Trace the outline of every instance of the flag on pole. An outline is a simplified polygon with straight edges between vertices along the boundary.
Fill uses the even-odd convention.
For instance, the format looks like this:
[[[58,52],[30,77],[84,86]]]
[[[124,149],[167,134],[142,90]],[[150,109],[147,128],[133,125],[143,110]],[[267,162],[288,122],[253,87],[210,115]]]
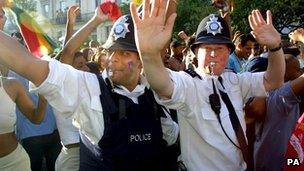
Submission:
[[[29,50],[35,57],[40,58],[45,55],[52,53],[57,46],[57,44],[47,35],[43,32],[41,28],[38,24],[31,16],[21,9],[15,6],[14,6],[10,8],[13,12],[15,14],[15,18],[16,22],[17,23],[24,40]]]

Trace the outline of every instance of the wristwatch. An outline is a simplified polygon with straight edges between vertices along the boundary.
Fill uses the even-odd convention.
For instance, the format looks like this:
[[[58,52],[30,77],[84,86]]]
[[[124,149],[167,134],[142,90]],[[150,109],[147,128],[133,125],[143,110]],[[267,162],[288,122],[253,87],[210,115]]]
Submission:
[[[275,52],[281,49],[282,47],[282,43],[280,43],[279,46],[272,49],[269,49],[270,52]]]

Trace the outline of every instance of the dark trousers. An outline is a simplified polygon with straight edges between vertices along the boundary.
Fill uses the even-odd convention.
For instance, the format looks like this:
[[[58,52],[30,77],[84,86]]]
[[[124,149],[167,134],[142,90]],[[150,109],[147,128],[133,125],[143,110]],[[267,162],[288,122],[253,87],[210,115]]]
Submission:
[[[43,158],[45,158],[47,170],[50,171],[54,171],[55,169],[55,162],[60,152],[62,147],[60,142],[60,138],[57,130],[50,134],[40,136],[30,137],[21,140],[21,143],[24,148],[28,154],[30,158],[31,166],[32,171],[41,171]]]

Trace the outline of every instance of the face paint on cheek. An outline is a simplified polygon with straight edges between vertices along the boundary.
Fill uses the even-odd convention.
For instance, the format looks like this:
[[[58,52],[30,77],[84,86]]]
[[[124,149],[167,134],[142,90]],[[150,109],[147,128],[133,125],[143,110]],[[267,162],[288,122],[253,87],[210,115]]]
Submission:
[[[133,61],[129,61],[128,63],[128,67],[129,71],[132,71],[133,69],[134,64]]]

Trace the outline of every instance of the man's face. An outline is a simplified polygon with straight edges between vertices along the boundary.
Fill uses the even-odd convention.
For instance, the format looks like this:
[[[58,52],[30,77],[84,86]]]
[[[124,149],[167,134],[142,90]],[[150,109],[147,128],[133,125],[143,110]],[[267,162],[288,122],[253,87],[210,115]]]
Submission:
[[[229,58],[230,50],[226,44],[200,44],[197,50],[198,64],[198,68],[203,71],[207,74],[209,74],[211,73],[211,69],[210,64],[213,63],[215,64],[213,68],[213,73],[216,75],[221,75],[227,64],[228,58]]]
[[[142,65],[138,55],[138,53],[130,51],[116,50],[114,51],[110,51],[108,52],[109,62],[107,69],[110,74],[109,75],[111,80],[116,84],[121,85],[126,87],[127,86],[131,84],[134,84],[134,81],[138,83],[139,76],[142,69]]]
[[[79,57],[75,57],[75,58],[72,65],[75,69],[83,71],[89,72],[89,70],[90,70],[86,64],[86,61],[84,57],[82,56],[77,56]]]
[[[240,57],[247,59],[248,59],[248,58],[251,54],[254,49],[254,42],[250,41],[247,41],[243,47],[240,43],[237,47],[238,52],[239,51],[241,55]]]

